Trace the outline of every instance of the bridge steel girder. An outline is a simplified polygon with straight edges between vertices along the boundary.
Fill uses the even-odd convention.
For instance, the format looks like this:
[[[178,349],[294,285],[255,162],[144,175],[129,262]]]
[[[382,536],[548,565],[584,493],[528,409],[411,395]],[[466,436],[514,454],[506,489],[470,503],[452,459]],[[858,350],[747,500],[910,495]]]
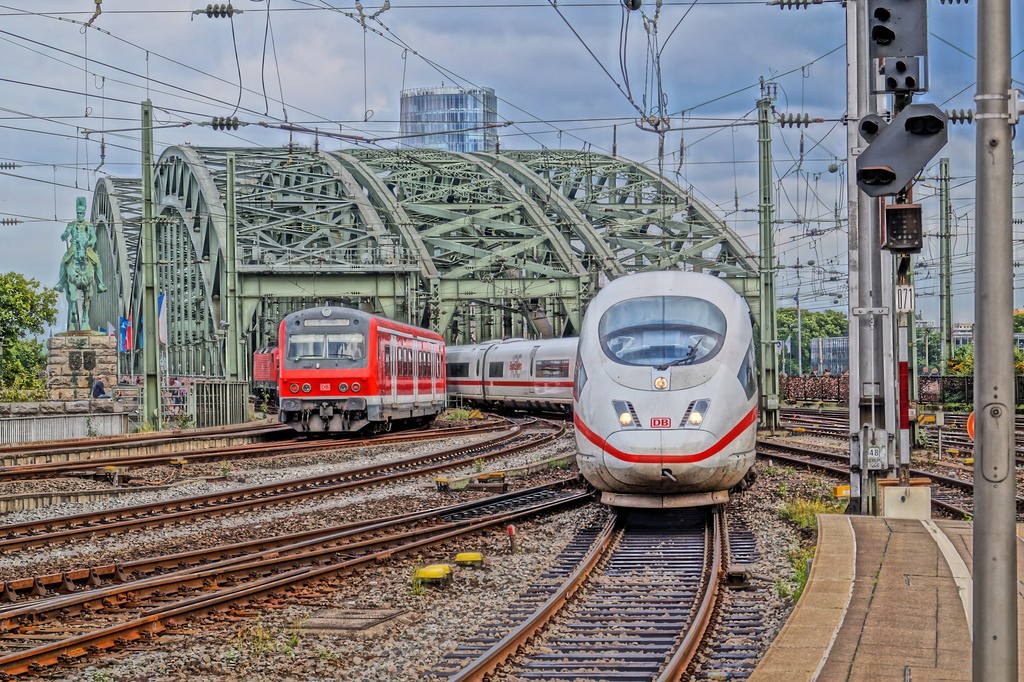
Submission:
[[[372,170],[400,206],[430,253],[438,272],[436,328],[448,338],[462,342],[505,336],[562,336],[579,330],[590,274],[569,243],[530,194],[481,156],[422,149],[376,150],[351,150],[346,155]]]
[[[588,152],[565,150],[503,150],[502,155],[529,169],[574,204],[612,252],[622,271],[633,272],[679,268],[704,272],[721,277],[745,298],[759,327],[759,271],[756,256],[737,234],[709,208],[681,187],[646,166],[618,157]]]
[[[422,149],[321,151],[295,148],[199,148],[183,145],[167,147],[154,170],[159,291],[167,292],[168,371],[172,375],[224,376],[226,325],[241,324],[241,357],[250,358],[253,349],[275,343],[279,318],[297,308],[338,303],[436,329],[454,343],[505,336],[561,336],[577,333],[585,306],[604,282],[635,271],[675,268],[702,270],[721,276],[749,299],[757,296],[758,272],[753,254],[710,210],[676,185],[644,167],[618,158],[591,153],[548,151],[461,154]],[[135,285],[141,217],[140,181],[107,179],[97,184],[92,217],[102,238],[97,246],[118,300],[125,301],[118,313],[139,319],[141,288]],[[226,320],[227,187],[234,181],[238,320]],[[234,154],[235,178],[228,178],[228,154]]]
[[[95,249],[102,265],[107,292],[95,294],[91,308],[89,321],[90,329],[96,329],[112,324],[117,325],[121,317],[128,317],[133,283],[137,267],[142,211],[141,180],[137,179],[102,178],[98,181],[94,189],[89,218],[96,228],[97,238]]]

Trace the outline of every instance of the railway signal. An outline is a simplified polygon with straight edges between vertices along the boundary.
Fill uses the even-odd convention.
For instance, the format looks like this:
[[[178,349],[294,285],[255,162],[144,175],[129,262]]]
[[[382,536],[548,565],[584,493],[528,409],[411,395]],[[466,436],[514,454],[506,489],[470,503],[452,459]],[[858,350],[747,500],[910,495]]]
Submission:
[[[903,109],[889,125],[881,126],[876,118],[868,119],[862,124],[862,136],[870,140],[869,145],[857,159],[856,174],[858,187],[868,196],[875,197],[898,194],[945,145],[948,138],[947,115],[934,104],[910,104]]]
[[[868,0],[869,23],[869,56],[874,59],[881,59],[892,57],[926,56],[928,32],[927,15],[927,0]]]

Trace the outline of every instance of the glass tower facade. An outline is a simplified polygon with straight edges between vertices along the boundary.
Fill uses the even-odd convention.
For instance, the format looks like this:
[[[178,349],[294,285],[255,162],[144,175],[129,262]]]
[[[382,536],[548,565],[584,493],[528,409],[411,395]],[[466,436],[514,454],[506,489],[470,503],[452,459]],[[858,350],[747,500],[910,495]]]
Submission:
[[[497,99],[493,88],[466,89],[454,87],[438,87],[407,90],[401,92],[401,135],[412,135],[401,140],[402,147],[426,148],[459,152],[494,151],[497,147],[498,136],[495,128],[483,128],[497,123]]]

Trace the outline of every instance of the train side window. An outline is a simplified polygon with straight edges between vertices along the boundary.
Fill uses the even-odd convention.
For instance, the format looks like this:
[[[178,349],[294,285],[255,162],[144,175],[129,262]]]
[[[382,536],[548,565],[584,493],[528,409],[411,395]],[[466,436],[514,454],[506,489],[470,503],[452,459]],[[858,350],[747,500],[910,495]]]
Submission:
[[[756,363],[753,343],[752,341],[746,353],[737,377],[743,387],[745,393],[748,400],[753,397],[757,390],[757,384]]]
[[[569,359],[555,359],[553,360],[539,360],[535,362],[535,376],[538,378],[569,378]]]
[[[385,345],[384,352],[384,358],[385,374],[389,376],[392,375],[392,350],[390,345]]]
[[[469,362],[462,362],[460,363],[447,363],[447,374],[449,378],[463,378],[469,376]]]
[[[500,361],[496,361],[488,363],[488,376],[493,378],[496,377],[502,377],[503,375],[504,363]]]
[[[573,397],[578,402],[580,394],[587,382],[587,374],[581,359],[578,354],[577,358],[576,369],[573,388]]]

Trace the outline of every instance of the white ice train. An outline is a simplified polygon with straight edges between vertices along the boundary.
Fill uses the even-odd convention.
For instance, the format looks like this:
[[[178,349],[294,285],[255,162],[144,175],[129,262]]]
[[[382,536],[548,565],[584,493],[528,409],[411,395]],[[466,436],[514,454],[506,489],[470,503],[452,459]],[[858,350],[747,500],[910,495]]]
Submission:
[[[721,279],[700,273],[674,271],[634,274],[612,281],[591,301],[583,320],[577,357],[573,405],[579,467],[585,479],[602,493],[601,501],[612,506],[658,508],[695,506],[725,502],[732,487],[751,482],[750,471],[755,458],[758,390],[751,317],[746,302]]]
[[[446,350],[447,388],[451,405],[461,402],[493,409],[501,408],[548,411],[568,413],[572,406],[572,391],[577,338],[557,338],[540,340],[513,339],[460,346],[448,346]]]

